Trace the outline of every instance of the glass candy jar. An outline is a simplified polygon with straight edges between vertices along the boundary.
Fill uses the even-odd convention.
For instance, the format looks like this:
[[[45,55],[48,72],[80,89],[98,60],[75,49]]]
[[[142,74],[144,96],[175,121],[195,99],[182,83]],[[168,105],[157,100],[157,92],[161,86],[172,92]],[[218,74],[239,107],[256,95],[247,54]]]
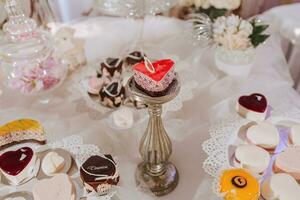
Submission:
[[[53,56],[53,43],[52,38],[49,33],[43,31],[38,29],[35,21],[25,16],[20,6],[19,0],[6,0],[6,9],[10,20],[5,24],[3,28],[6,38],[1,47],[0,51],[1,67],[4,77],[6,86],[11,89],[25,95],[36,95],[42,93],[48,92],[58,87],[65,79],[67,72],[67,67],[61,63],[59,59]]]

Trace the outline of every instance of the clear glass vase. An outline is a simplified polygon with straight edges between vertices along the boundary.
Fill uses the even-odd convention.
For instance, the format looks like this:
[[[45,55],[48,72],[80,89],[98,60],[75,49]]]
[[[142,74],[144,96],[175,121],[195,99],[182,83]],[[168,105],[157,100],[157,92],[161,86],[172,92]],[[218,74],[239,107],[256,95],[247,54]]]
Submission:
[[[15,91],[24,95],[39,95],[53,90],[59,86],[65,79],[67,72],[67,66],[63,65],[61,61],[53,55],[53,43],[51,35],[47,32],[45,32],[37,28],[35,21],[25,16],[21,8],[18,0],[6,0],[6,9],[10,20],[5,24],[3,28],[6,38],[1,47],[0,52],[1,64],[1,68],[4,78],[4,82],[7,87]]]

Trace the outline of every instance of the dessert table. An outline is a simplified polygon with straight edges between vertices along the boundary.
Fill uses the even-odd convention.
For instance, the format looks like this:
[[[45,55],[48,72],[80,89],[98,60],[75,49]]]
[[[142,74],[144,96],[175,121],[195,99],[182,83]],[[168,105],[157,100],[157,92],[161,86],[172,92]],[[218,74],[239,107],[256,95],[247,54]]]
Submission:
[[[208,130],[211,125],[235,112],[234,103],[240,95],[255,92],[265,94],[273,109],[280,113],[299,112],[300,106],[300,97],[292,87],[293,83],[286,66],[286,62],[279,43],[279,37],[274,35],[263,45],[258,48],[256,61],[249,77],[245,78],[232,77],[226,76],[215,67],[213,60],[213,48],[205,48],[197,46],[193,46],[186,35],[186,31],[184,23],[175,19],[162,17],[146,17],[144,26],[143,45],[147,54],[153,57],[175,57],[179,60],[188,63],[187,67],[194,66],[194,74],[197,80],[197,86],[193,91],[193,97],[183,103],[183,106],[178,111],[165,113],[164,118],[167,130],[173,143],[173,150],[171,161],[176,164],[180,175],[180,180],[176,190],[168,195],[158,198],[164,200],[170,199],[175,200],[187,199],[195,200],[216,198],[211,191],[212,178],[203,171],[202,164],[207,156],[202,150],[201,146],[204,140],[209,138]],[[41,121],[45,127],[49,141],[55,141],[71,135],[79,135],[83,137],[85,143],[97,145],[103,153],[110,153],[117,157],[121,176],[120,188],[115,199],[124,200],[156,199],[156,197],[143,193],[136,188],[134,178],[135,168],[141,160],[138,151],[138,144],[147,124],[147,120],[142,120],[131,128],[126,130],[118,130],[111,127],[106,119],[108,115],[92,110],[81,97],[79,92],[73,87],[80,76],[80,72],[76,72],[68,78],[64,84],[49,97],[49,102],[45,103],[40,97],[21,97],[3,88],[0,100],[1,115],[0,120],[1,124],[20,118],[32,118]],[[126,48],[130,48],[138,36],[142,24],[141,20],[124,19],[109,17],[100,17],[77,20],[66,25],[76,29],[76,36],[86,40],[85,51],[89,63],[111,56],[121,54]]]

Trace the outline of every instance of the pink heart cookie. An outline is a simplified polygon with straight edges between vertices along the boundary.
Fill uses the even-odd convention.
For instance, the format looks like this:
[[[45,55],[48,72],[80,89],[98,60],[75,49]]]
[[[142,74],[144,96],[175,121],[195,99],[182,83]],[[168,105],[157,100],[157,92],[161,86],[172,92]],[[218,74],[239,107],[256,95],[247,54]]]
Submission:
[[[45,179],[37,182],[33,188],[33,192],[34,200],[75,200],[76,197],[75,190],[74,186],[69,176],[65,174],[58,174],[53,177],[53,178],[49,179]]]

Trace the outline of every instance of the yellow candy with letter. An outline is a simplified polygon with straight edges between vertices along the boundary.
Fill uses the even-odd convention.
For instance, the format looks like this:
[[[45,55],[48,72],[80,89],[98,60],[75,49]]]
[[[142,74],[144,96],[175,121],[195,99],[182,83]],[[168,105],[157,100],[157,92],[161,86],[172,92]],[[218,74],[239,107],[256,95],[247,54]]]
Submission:
[[[228,170],[224,170],[221,176],[220,181],[220,193],[224,194],[224,199],[227,200],[258,200],[260,193],[260,188],[258,180],[248,172],[246,170],[242,169],[230,169]]]

